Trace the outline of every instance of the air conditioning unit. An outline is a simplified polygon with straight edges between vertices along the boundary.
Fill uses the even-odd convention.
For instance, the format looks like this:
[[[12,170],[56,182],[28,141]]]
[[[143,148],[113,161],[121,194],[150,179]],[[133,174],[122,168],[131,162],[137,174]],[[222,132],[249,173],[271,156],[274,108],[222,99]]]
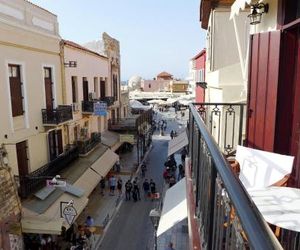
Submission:
[[[73,102],[72,107],[73,112],[77,112],[80,110],[80,106],[79,103],[74,103]]]
[[[96,93],[95,92],[91,92],[90,94],[89,92],[89,100],[92,100],[96,99]]]

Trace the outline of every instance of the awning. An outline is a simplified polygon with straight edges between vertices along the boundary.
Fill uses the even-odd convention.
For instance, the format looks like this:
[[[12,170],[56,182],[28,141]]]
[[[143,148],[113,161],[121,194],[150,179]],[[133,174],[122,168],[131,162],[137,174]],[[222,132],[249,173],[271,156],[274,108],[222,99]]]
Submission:
[[[108,148],[113,148],[119,141],[119,133],[114,132],[110,131],[105,131],[101,133],[101,143],[104,145],[110,147]]]
[[[186,189],[186,178],[182,178],[179,182],[169,189],[166,192],[163,204],[163,207],[157,231],[157,237],[158,237],[173,227],[178,223],[187,218],[187,212]]]
[[[176,137],[173,139],[169,141],[168,148],[168,156],[172,155],[173,154],[187,145],[188,145],[188,140],[186,132],[184,130],[184,132],[180,134]]]
[[[77,214],[74,219],[74,222],[86,206],[88,202],[88,199],[85,195],[79,198],[69,194],[65,193],[59,197],[43,214],[39,214],[27,208],[23,207],[22,210],[23,214],[21,219],[25,221],[33,221],[24,225],[30,225],[30,230],[36,230],[35,234],[36,233],[40,232],[40,224],[47,225],[47,223],[51,221],[56,222],[61,220],[63,221],[62,225],[68,229],[69,227],[68,223],[61,217],[61,202],[67,203],[73,200],[73,205],[77,212]],[[44,230],[43,233],[49,234],[53,234],[53,228],[44,226]],[[54,227],[58,228],[58,222]],[[40,223],[35,223],[36,221],[40,221]],[[61,224],[60,227],[61,230]]]
[[[101,176],[106,176],[109,171],[113,166],[119,158],[120,157],[111,150],[109,149],[90,167],[92,169]]]
[[[95,173],[95,171],[89,168],[85,172],[73,185],[74,186],[80,188],[84,190],[84,195],[88,197],[100,181],[101,177],[99,174]],[[101,157],[100,158],[101,160]]]
[[[231,11],[230,18],[231,19],[236,15],[238,15],[240,11],[240,9],[244,10],[246,6],[246,4],[250,5],[251,1],[252,0],[236,0],[231,7]]]
[[[63,223],[64,220],[62,218],[57,220],[49,220],[51,221],[40,220],[32,218],[21,219],[22,232],[25,233],[44,234],[50,234],[59,235],[61,234],[61,230]]]

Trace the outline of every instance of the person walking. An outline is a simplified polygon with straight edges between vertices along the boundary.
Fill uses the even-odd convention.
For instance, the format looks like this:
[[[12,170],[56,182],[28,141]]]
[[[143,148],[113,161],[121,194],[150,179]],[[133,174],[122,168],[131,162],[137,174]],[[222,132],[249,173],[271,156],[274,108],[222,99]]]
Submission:
[[[174,137],[174,131],[172,129],[170,133],[171,141]]]
[[[135,197],[136,195],[136,200],[141,200],[140,195],[140,189],[138,185],[138,182],[135,180],[133,183],[133,190]]]
[[[144,162],[141,166],[142,179],[143,177],[144,179],[145,175],[147,168],[145,163]]]
[[[115,189],[116,185],[116,179],[113,174],[110,178],[109,183],[110,181],[110,195],[112,195],[113,197]]]
[[[149,196],[150,194],[150,185],[148,181],[148,179],[144,179],[146,180],[143,182],[144,198],[146,201]]]
[[[122,187],[123,183],[121,178],[119,176],[117,183],[117,189],[119,193],[119,196],[123,195],[122,194]]]
[[[164,250],[175,250],[174,246],[173,248],[173,243],[171,242],[170,241],[166,249]]]
[[[105,180],[103,176],[101,176],[100,185],[100,193],[103,197],[104,196],[105,184]]]
[[[125,192],[126,200],[130,200],[131,198],[132,182],[131,184],[130,180],[128,180],[125,185]]]
[[[150,183],[149,183],[151,195],[151,200],[153,201],[156,191],[156,186],[155,182],[151,179],[150,178]]]

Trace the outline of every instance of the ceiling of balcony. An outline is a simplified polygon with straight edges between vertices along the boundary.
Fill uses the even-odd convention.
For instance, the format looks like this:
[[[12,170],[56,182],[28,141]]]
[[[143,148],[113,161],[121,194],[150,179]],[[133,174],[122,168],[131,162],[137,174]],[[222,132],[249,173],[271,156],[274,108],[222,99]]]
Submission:
[[[235,1],[236,0],[201,0],[200,9],[200,16],[201,26],[203,29],[207,29],[208,27],[209,16],[212,9],[213,9],[216,7],[226,7],[230,8],[231,6]]]

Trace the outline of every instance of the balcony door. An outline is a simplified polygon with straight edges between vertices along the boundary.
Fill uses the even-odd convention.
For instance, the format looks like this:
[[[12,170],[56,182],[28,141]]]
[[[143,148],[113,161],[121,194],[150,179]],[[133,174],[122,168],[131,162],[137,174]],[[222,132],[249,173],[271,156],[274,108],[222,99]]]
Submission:
[[[100,97],[103,98],[105,97],[106,88],[105,87],[105,81],[101,80],[100,83]]]
[[[17,160],[19,176],[19,181],[20,189],[18,190],[20,194],[21,198],[26,192],[26,183],[24,178],[21,178],[29,174],[28,156],[27,151],[27,141],[23,141],[16,144],[16,146]]]
[[[49,154],[50,161],[51,161],[55,159],[61,154],[63,153],[62,135],[62,130],[61,129],[57,130],[53,130],[48,133]]]
[[[52,110],[54,105],[53,104],[54,99],[53,96],[53,92],[52,88],[53,84],[52,79],[51,68],[45,67],[44,70],[44,79],[45,91],[46,105],[46,109],[48,110]]]
[[[89,90],[88,87],[88,82],[84,77],[83,79],[83,99],[84,101],[88,101],[89,98],[88,97]]]

